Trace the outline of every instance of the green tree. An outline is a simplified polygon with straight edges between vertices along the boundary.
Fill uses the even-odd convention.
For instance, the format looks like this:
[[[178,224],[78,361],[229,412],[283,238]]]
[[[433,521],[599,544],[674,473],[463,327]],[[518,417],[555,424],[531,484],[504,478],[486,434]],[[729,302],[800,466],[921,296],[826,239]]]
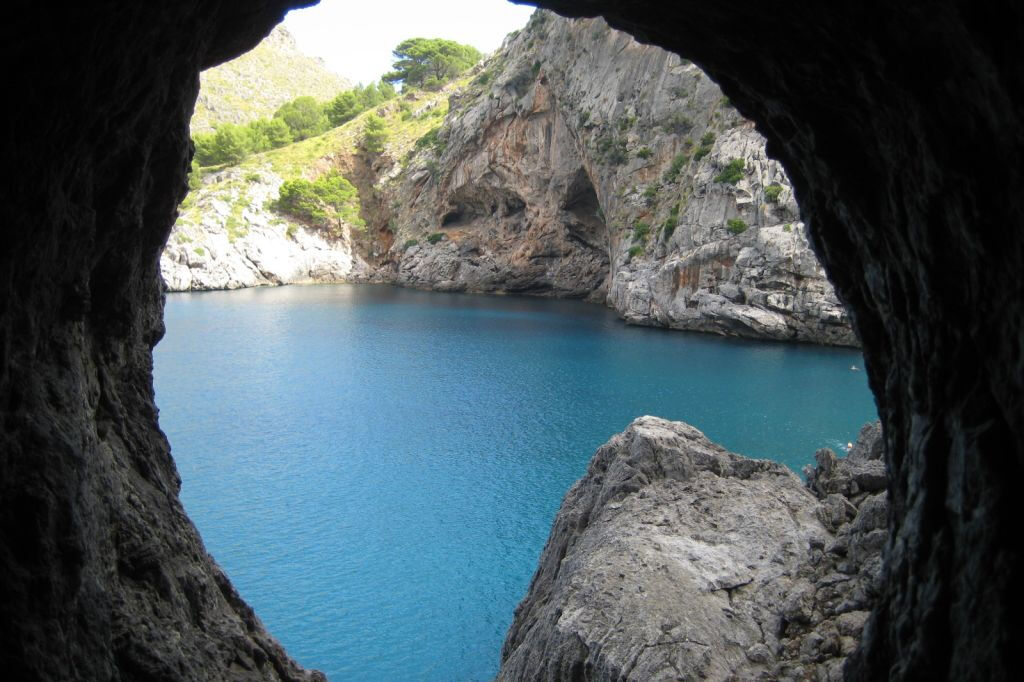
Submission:
[[[437,38],[411,38],[400,43],[393,51],[394,61],[392,65],[394,70],[381,79],[393,83],[402,83],[407,86],[422,87],[428,84],[440,84],[453,78],[470,67],[481,59],[482,55],[476,48],[449,40]]]
[[[335,127],[339,126],[351,120],[364,110],[358,93],[354,90],[346,90],[338,95],[326,105],[325,111],[331,125]]]
[[[248,123],[248,133],[250,138],[252,151],[257,153],[284,146],[292,142],[292,134],[290,128],[282,119],[276,118],[268,119],[264,118]]]
[[[249,154],[251,149],[249,136],[246,128],[235,124],[226,123],[216,126],[214,133],[199,133],[193,139],[196,149],[195,160],[202,166],[208,166],[238,163]]]
[[[328,129],[330,123],[322,105],[314,98],[310,96],[301,96],[281,106],[274,114],[274,118],[280,119],[287,125],[290,130],[294,141],[300,141],[319,134]]]
[[[288,180],[282,184],[275,207],[281,212],[301,218],[328,229],[333,234],[340,237],[340,225],[332,227],[333,219],[338,219],[358,228],[364,227],[365,223],[359,214],[360,207],[358,191],[351,183],[336,171],[332,171],[314,181],[303,179]]]
[[[388,137],[388,133],[385,121],[380,117],[375,114],[371,113],[366,118],[363,130],[362,145],[365,150],[371,153],[378,154],[382,152]]]

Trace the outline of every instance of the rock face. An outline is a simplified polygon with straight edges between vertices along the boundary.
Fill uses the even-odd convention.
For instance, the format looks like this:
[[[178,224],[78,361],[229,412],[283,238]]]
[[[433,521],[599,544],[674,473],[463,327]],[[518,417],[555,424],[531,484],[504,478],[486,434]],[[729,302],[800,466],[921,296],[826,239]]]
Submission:
[[[887,511],[880,427],[868,424],[846,459],[823,449],[807,486],[782,465],[728,453],[687,424],[643,416],[597,451],[585,475],[566,495],[527,595],[518,608],[504,646],[499,680],[841,679],[844,660],[855,648],[878,591]]]
[[[0,654],[5,680],[310,680],[324,677],[304,670],[282,650],[206,551],[178,498],[180,483],[167,440],[159,429],[152,385],[152,347],[163,334],[159,254],[184,194],[189,158],[188,122],[198,87],[198,71],[255,45],[281,18],[286,3],[256,3],[81,6],[53,16],[44,8],[29,22],[46,21],[49,28],[27,42],[5,34],[4,47],[12,62],[26,65],[9,82],[25,94],[9,127],[22,133],[4,138],[4,158],[21,166],[19,178],[4,190],[3,222],[10,240],[0,253],[0,603]],[[43,74],[52,74],[51,88],[39,88]],[[61,107],[48,97],[60,91]]]
[[[267,204],[277,198],[282,178],[268,167],[257,172],[232,168],[207,178],[209,189],[201,188],[190,193],[161,256],[160,265],[162,276],[168,291],[231,289],[267,285],[322,282],[343,282],[358,277],[368,269],[365,262],[354,252],[350,228],[339,230],[337,236],[310,227],[271,210]]]
[[[763,138],[732,108],[714,83],[696,66],[658,48],[643,45],[599,20],[570,21],[539,11],[524,30],[511,37],[468,88],[455,99],[438,137],[441,143],[425,148],[389,188],[398,232],[391,254],[395,283],[442,290],[516,292],[607,300],[628,322],[751,337],[856,345],[846,315],[809,247],[791,187],[780,165],[766,156]],[[733,177],[722,177],[730,163],[742,165]]]
[[[807,233],[857,331],[884,428],[891,514],[882,594],[846,676],[852,680],[1011,680],[1019,677],[1018,644],[1024,631],[1020,576],[1024,561],[1017,488],[1024,472],[1024,298],[1018,295],[1024,263],[1024,216],[1019,191],[1024,150],[1024,111],[1017,105],[1024,75],[1015,47],[1024,42],[1024,6],[1008,0],[968,3],[951,0],[907,0],[896,7],[867,3],[672,3],[625,0],[538,0],[567,15],[602,15],[615,27],[696,61],[768,139],[767,151],[784,165],[807,222]],[[225,0],[215,3],[20,4],[0,27],[8,90],[19,94],[18,106],[5,108],[0,150],[13,172],[0,189],[5,241],[0,256],[0,626],[5,675],[17,679],[223,679],[251,660],[255,667],[234,677],[299,678],[302,674],[224,590],[177,498],[177,479],[153,401],[151,349],[162,333],[158,261],[184,190],[189,158],[188,122],[198,89],[198,72],[251,49],[296,1]],[[209,601],[190,601],[181,584],[197,575]],[[164,661],[155,652],[183,652]]]
[[[328,100],[352,86],[351,82],[329,70],[322,60],[308,56],[299,51],[291,34],[284,26],[278,26],[251,51],[229,62],[204,71],[201,75],[201,85],[191,125],[193,132],[209,132],[216,124],[225,122],[241,124],[263,117],[270,117],[284,103],[300,96],[312,96],[320,100]]]

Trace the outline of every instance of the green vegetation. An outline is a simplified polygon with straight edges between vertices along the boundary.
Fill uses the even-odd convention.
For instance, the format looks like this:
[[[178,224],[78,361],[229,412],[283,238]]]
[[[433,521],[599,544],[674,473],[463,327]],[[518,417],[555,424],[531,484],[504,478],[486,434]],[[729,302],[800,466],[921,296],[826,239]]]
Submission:
[[[402,83],[404,87],[422,87],[426,89],[435,89],[454,78],[480,60],[482,55],[476,48],[449,40],[437,38],[411,38],[400,43],[392,52],[395,59],[392,65],[394,70],[382,78],[391,83]]]
[[[700,145],[694,153],[693,158],[694,162],[698,162],[703,158],[709,154],[713,147],[715,141],[715,137],[714,133],[709,131],[702,137]]]
[[[734,185],[743,177],[744,163],[743,159],[734,158],[729,161],[725,167],[714,179],[715,182],[719,182]]]
[[[357,86],[341,93],[325,105],[325,113],[331,125],[337,127],[353,119],[360,114],[395,97],[396,93],[394,86],[389,82],[383,80],[378,84],[371,83],[365,86]],[[403,102],[407,109],[409,104]]]
[[[415,246],[419,243],[418,239],[409,239],[404,242],[403,247],[403,251]]]
[[[632,234],[632,241],[635,243],[646,243],[650,235],[651,227],[648,223],[639,220],[634,226]]]
[[[534,62],[531,68],[531,73],[534,80],[538,75],[541,69],[542,65],[540,61],[534,61]]]
[[[652,184],[645,188],[643,195],[646,199],[652,199],[656,198],[659,190],[658,186]]]
[[[581,111],[578,116],[578,123],[581,128],[587,125],[590,119],[590,111]]]
[[[281,187],[279,197],[274,206],[278,211],[310,222],[320,227],[329,228],[330,233],[334,234],[340,230],[340,225],[333,224],[335,219],[341,220],[360,228],[366,226],[359,214],[359,201],[358,190],[346,179],[336,171],[332,171],[313,181],[302,179],[295,179],[284,182]]]
[[[244,177],[245,181],[251,183],[256,183],[262,181],[262,176],[258,173],[253,172],[247,173]]]
[[[438,137],[441,127],[439,124],[431,129],[416,141],[414,147],[419,151],[430,148],[439,153],[443,151],[445,147],[445,142]]]
[[[739,234],[745,232],[748,228],[747,224],[744,220],[737,218],[726,220],[726,226],[729,232],[733,234]]]
[[[669,167],[663,175],[663,180],[666,182],[676,182],[682,169],[688,161],[688,156],[685,152],[681,152],[674,157]]]
[[[685,115],[681,112],[676,112],[665,121],[662,125],[663,129],[668,133],[682,135],[688,133],[693,127],[693,122]]]
[[[193,159],[190,165],[190,170],[188,176],[188,186],[191,191],[197,189],[202,185],[201,172],[199,162],[195,159]]]
[[[776,182],[765,187],[764,190],[765,200],[770,203],[778,203],[779,198],[783,189],[781,185]]]
[[[597,152],[605,162],[611,165],[620,165],[624,163],[628,160],[628,153],[625,139],[616,137],[611,135],[607,135],[597,139]]]
[[[300,141],[320,134],[329,128],[330,122],[321,104],[311,96],[302,96],[284,104],[274,113],[274,118],[282,120],[292,132],[293,141]]]
[[[653,155],[653,151],[648,146],[644,146],[639,149],[635,153],[638,158],[645,159],[649,159]]]
[[[619,130],[624,132],[628,130],[635,125],[637,118],[636,116],[628,115],[621,118],[618,122],[618,126]]]
[[[629,258],[633,258],[643,254],[645,250],[644,245],[637,244],[630,247],[628,251]]]
[[[205,250],[202,246],[197,246],[193,248],[194,253],[195,253],[200,256],[205,256]]]
[[[363,133],[361,141],[361,145],[368,153],[377,154],[382,153],[389,136],[386,122],[380,117],[372,113],[366,117],[363,128]]]
[[[680,201],[675,204],[670,211],[668,218],[662,223],[662,235],[663,241],[668,242],[671,238],[678,224],[679,216],[682,206],[682,202]]]
[[[786,232],[792,232],[792,226],[789,222],[784,226],[783,230]]]
[[[440,232],[432,233],[426,238],[428,243],[432,245],[436,244],[446,238],[445,234]]]

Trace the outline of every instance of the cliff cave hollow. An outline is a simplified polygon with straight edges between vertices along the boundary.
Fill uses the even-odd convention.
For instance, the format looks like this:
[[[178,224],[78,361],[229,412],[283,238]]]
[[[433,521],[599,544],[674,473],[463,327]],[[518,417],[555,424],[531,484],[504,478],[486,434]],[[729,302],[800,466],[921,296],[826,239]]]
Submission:
[[[536,3],[568,16],[604,16],[611,25],[691,59],[716,79],[730,100],[767,137],[771,154],[783,162],[808,220],[812,244],[852,318],[883,424],[891,503],[884,594],[846,671],[847,679],[1012,679],[1011,648],[1022,633],[1020,573],[1022,550],[1013,491],[1024,465],[1024,307],[1020,277],[1024,260],[1024,197],[1021,193],[1024,122],[1014,94],[1024,90],[1024,66],[1017,54],[1024,35],[1024,7],[1014,2],[907,1],[896,8],[863,2],[792,7],[753,2],[672,4],[613,0],[547,0]],[[14,172],[3,186],[4,248],[0,254],[0,547],[1,659],[11,679],[312,679],[275,642],[207,554],[178,500],[179,479],[158,422],[152,387],[152,349],[163,333],[158,258],[183,195],[191,152],[187,125],[197,95],[198,72],[250,49],[299,1],[226,1],[218,3],[111,3],[62,9],[17,2],[3,29],[9,88],[22,96],[18,106],[5,109],[4,159]]]

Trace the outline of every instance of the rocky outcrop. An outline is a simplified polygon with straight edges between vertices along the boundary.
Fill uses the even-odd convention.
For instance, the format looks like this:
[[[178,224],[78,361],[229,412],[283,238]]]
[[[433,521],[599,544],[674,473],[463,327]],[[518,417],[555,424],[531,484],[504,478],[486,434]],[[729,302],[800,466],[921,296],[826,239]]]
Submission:
[[[206,177],[204,186],[189,193],[160,260],[162,278],[168,291],[228,289],[269,285],[342,282],[361,277],[368,268],[353,247],[351,226],[343,225],[333,233],[298,221],[271,209],[271,202],[277,199],[283,178],[267,166],[258,170],[233,168]]]
[[[822,449],[806,485],[781,464],[728,453],[687,424],[643,416],[597,451],[584,477],[566,495],[525,600],[518,607],[503,649],[500,680],[841,679],[844,660],[855,649],[879,588],[887,511],[879,425],[867,425],[847,458]]]
[[[856,345],[848,321],[806,239],[790,184],[780,165],[766,156],[763,138],[732,108],[714,83],[694,65],[658,48],[642,45],[598,20],[570,21],[539,11],[524,30],[509,38],[467,89],[457,96],[434,145],[425,146],[388,190],[398,231],[390,256],[394,281],[402,285],[443,290],[528,293],[604,300],[629,322],[752,337]],[[730,164],[741,164],[733,176],[723,175]]]

